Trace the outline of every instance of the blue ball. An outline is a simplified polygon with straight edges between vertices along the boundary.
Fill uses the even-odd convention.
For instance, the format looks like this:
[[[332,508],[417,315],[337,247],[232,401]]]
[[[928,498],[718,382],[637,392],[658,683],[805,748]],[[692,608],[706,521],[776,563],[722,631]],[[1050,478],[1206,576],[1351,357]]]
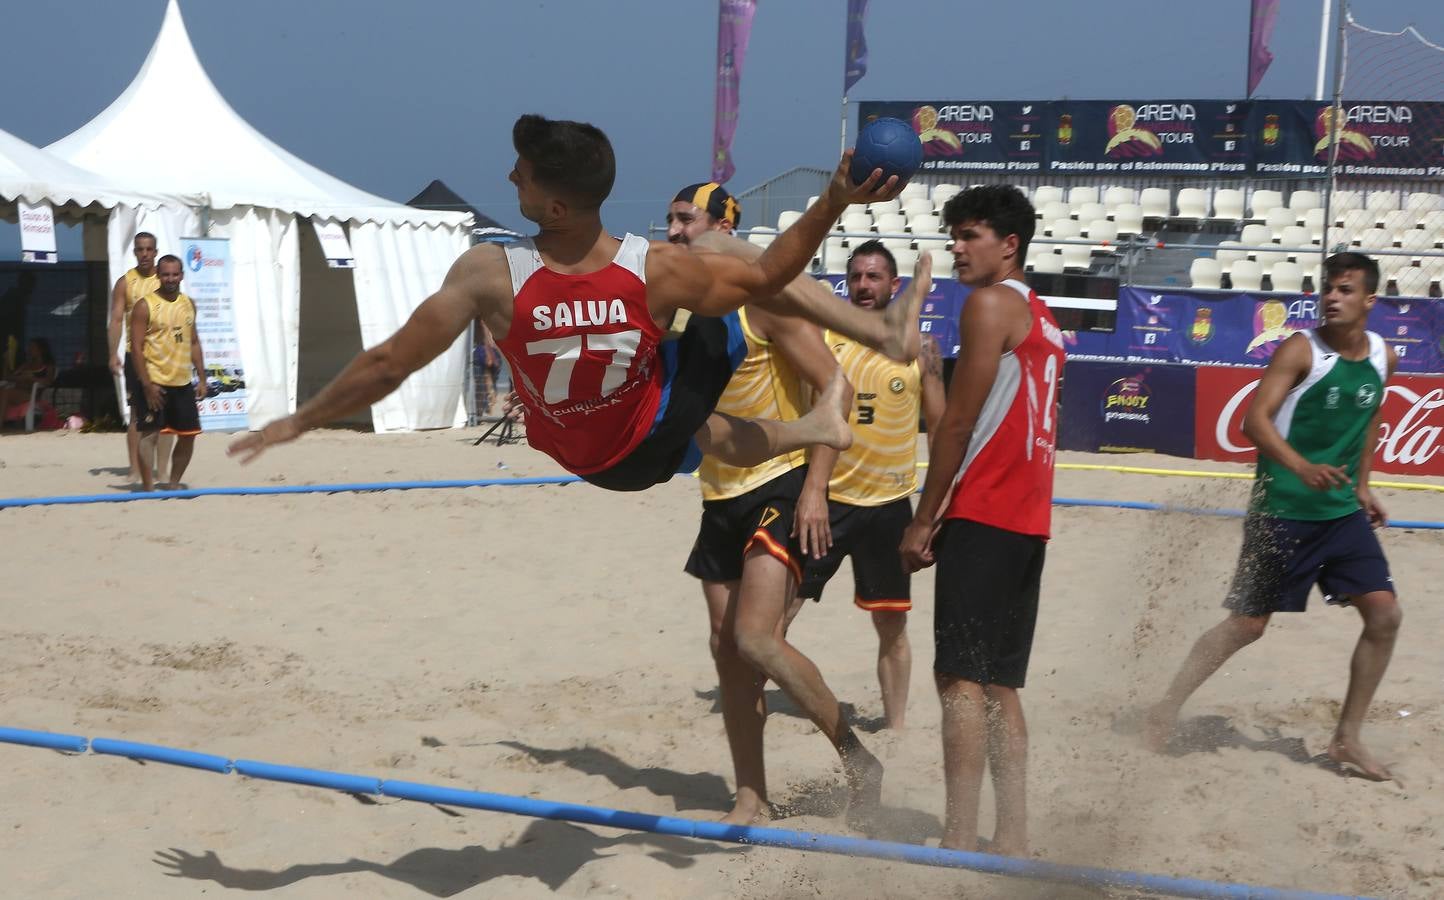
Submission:
[[[917,170],[922,162],[923,150],[921,141],[910,124],[895,118],[879,118],[864,125],[858,136],[849,174],[854,184],[861,184],[876,169],[882,169],[884,183],[889,176],[897,176],[900,183],[905,183]]]

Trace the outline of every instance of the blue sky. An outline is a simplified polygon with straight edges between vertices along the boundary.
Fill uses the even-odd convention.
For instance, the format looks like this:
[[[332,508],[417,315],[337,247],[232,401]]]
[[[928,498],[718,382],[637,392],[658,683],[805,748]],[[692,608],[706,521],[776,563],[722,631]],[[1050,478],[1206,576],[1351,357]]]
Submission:
[[[433,178],[441,178],[485,212],[511,226],[524,226],[505,176],[511,164],[510,122],[523,111],[592,121],[612,135],[620,158],[617,185],[603,215],[612,230],[644,230],[680,185],[709,176],[717,12],[714,0],[641,0],[513,2],[482,0],[244,0],[181,0],[181,8],[199,56],[219,90],[251,125],[304,159],[370,192],[405,201]],[[868,23],[870,68],[851,99],[1231,98],[1243,96],[1249,0],[1115,0],[1109,4],[1024,0],[1002,4],[952,0],[873,0]],[[7,5],[5,50],[0,59],[0,128],[42,146],[83,125],[124,89],[142,63],[161,21],[166,0],[67,0]],[[838,151],[845,0],[761,0],[744,69],[733,188],[740,191],[795,165],[834,165]],[[1320,0],[1283,0],[1274,42],[1275,62],[1260,87],[1260,96],[1295,98],[1312,96],[1319,35]],[[1411,23],[1444,44],[1444,4],[1436,0],[1353,0],[1354,16],[1371,27],[1394,30]],[[158,140],[187,140],[203,152],[205,136],[186,133],[183,110],[157,110]],[[18,237],[0,226],[0,259],[17,257]]]

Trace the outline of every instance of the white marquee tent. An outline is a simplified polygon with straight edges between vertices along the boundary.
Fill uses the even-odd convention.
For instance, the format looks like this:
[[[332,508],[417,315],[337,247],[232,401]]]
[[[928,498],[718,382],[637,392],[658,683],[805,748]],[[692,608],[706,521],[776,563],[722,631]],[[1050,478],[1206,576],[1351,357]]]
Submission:
[[[158,36],[136,78],[110,106],[81,128],[45,149],[66,161],[141,191],[201,196],[200,204],[120,207],[108,222],[107,245],[112,277],[119,277],[130,264],[130,240],[139,229],[156,233],[162,252],[181,253],[180,238],[199,236],[230,238],[234,273],[234,311],[249,400],[249,423],[253,429],[289,412],[339,370],[354,353],[385,340],[440,283],[451,264],[467,247],[470,215],[414,209],[359,190],[302,161],[260,134],[236,113],[214,87],[194,51],[175,0],[170,0]],[[466,421],[461,396],[467,353],[464,340],[407,380],[401,389],[372,408],[371,422],[378,432],[457,426]],[[356,269],[328,269],[313,231],[302,219],[335,220],[347,225]],[[181,116],[180,139],[151,139],[157,110],[173,110]]]
[[[0,129],[0,217],[13,218],[16,200],[35,206],[45,204],[51,206],[59,216],[75,220],[88,212],[100,212],[122,206],[154,209],[179,203],[200,202],[198,197],[174,197],[143,194],[125,187],[121,184],[75,166]]]

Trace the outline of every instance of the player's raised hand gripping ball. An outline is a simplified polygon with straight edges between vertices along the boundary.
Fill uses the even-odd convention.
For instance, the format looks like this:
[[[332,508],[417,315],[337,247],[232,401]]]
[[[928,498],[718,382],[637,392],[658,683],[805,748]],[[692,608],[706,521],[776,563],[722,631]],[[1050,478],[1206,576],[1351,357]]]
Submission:
[[[922,161],[923,149],[920,139],[910,124],[895,118],[879,118],[866,124],[858,135],[849,173],[854,184],[862,184],[875,169],[883,169],[883,180],[896,175],[899,187],[916,172]]]

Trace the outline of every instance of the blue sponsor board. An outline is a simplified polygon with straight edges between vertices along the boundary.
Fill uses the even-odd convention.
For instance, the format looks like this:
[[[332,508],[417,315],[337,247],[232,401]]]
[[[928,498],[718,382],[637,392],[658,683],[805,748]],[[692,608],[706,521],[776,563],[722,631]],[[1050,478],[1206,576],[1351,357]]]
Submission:
[[[923,171],[936,173],[989,171],[1023,173],[1040,173],[1043,168],[1047,103],[1041,102],[931,100],[911,101],[862,102],[859,111],[860,126],[878,117],[893,117],[911,123],[924,147]]]
[[[1063,174],[1151,175],[1180,174],[1200,176],[1246,174],[1250,169],[1249,104],[1239,101],[1170,100],[1166,101],[1060,101],[1052,103],[1046,170]]]
[[[1320,299],[1313,294],[1256,294],[1221,291],[1157,291],[1128,287],[1120,289],[1115,333],[1065,333],[1065,348],[1069,356],[1100,360],[1131,360],[1170,363],[1264,366],[1282,341],[1296,332],[1318,326],[1321,316]],[[1383,336],[1399,356],[1400,373],[1436,373],[1444,371],[1444,301],[1379,297],[1370,315],[1367,327]]]
[[[1152,452],[1188,457],[1194,454],[1195,369],[1187,366],[1148,364],[1097,363],[1070,360],[1065,364],[1058,441],[1059,449],[1093,452]]]
[[[944,358],[955,358],[959,349],[959,337],[958,324],[964,300],[972,289],[952,279],[934,278],[932,289],[920,308],[919,319],[920,330],[936,339]],[[842,275],[824,275],[819,279],[830,285],[834,294],[843,300],[847,300],[846,278]],[[912,281],[908,276],[901,279],[899,294]]]

